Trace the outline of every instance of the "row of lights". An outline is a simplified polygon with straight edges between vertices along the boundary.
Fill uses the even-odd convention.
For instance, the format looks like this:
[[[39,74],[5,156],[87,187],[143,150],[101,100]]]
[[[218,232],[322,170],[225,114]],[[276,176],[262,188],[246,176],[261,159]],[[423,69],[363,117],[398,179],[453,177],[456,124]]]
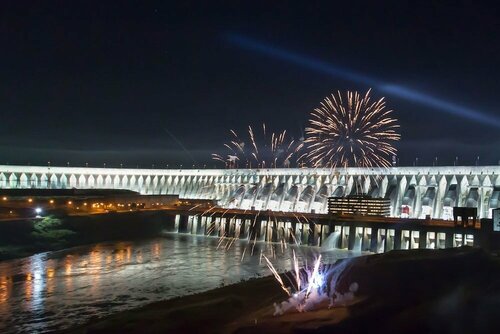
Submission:
[[[111,203],[107,204],[100,202],[102,203],[94,203],[93,202],[92,207],[104,206],[108,206],[109,207],[114,205]],[[122,203],[115,204],[120,207],[124,207],[126,205]],[[33,199],[32,198],[28,198],[28,200],[26,200],[30,203],[33,203]],[[50,204],[54,204],[56,202],[52,199],[50,199],[49,202]],[[67,202],[68,205],[72,205],[74,203],[71,200]],[[8,198],[4,196],[2,199],[3,201],[7,201],[9,199]],[[158,203],[153,203],[153,205],[163,205],[163,203],[160,203],[156,202]],[[85,201],[82,205],[87,206],[87,204]],[[128,206],[132,205],[129,202]],[[189,202],[185,202],[186,204]],[[144,203],[139,203],[142,204]]]
[[[32,198],[28,198],[27,200],[29,203],[33,203],[33,199]],[[50,199],[49,202],[50,204],[54,204],[56,202],[52,199]],[[3,198],[2,196],[2,200],[7,202],[8,198],[4,196]],[[72,201],[68,201],[67,203],[68,205],[72,205],[73,203]]]
[[[126,206],[130,208],[132,204],[141,205],[145,205],[145,203],[126,203],[128,204],[120,203],[114,204],[110,203],[106,204],[102,202],[98,203],[93,203],[91,204],[92,208],[97,209],[103,208],[104,209],[108,208],[108,209],[113,207],[115,205],[118,207],[126,208],[124,207]],[[42,208],[38,207],[34,209],[38,217],[42,212]],[[155,202],[157,203],[152,203],[153,206],[163,206],[164,204],[165,203]],[[73,201],[68,201],[66,204],[70,206],[73,205]],[[33,199],[32,198],[28,198],[28,203],[33,203]],[[53,204],[56,202],[52,199],[50,199],[48,203]],[[5,196],[2,198],[5,202],[9,199]],[[88,205],[86,201],[82,205],[86,207]],[[80,210],[80,207],[76,207],[76,209]],[[13,214],[12,210],[8,213]],[[186,204],[189,202],[183,202]]]
[[[92,206],[93,208],[106,207],[111,207],[115,205],[118,207],[125,207],[125,204],[123,203],[119,203],[115,204],[111,203],[106,204],[101,202],[102,203],[93,203]],[[145,203],[129,203],[126,205],[130,207],[132,204],[141,205],[145,205]],[[84,203],[84,205],[87,205],[87,203]],[[158,206],[158,203],[157,204]]]
[[[47,164],[49,168],[51,167],[51,163],[52,162],[48,161]],[[87,161],[85,164],[85,167],[89,167],[89,163]],[[125,164],[121,163],[120,163],[120,168],[123,168]],[[70,167],[70,162],[67,162],[65,166]],[[103,168],[106,168],[106,163],[103,163]],[[152,168],[154,169],[156,165],[154,164],[152,164]],[[196,165],[194,164],[193,163],[192,168],[196,168]],[[207,165],[205,164],[204,163],[203,168],[207,168]],[[168,169],[169,168],[169,164],[166,164],[166,168]],[[181,164],[178,166],[181,168],[184,166]],[[136,168],[139,168],[139,165],[136,165]],[[213,168],[216,168],[215,164],[214,166],[213,164]]]

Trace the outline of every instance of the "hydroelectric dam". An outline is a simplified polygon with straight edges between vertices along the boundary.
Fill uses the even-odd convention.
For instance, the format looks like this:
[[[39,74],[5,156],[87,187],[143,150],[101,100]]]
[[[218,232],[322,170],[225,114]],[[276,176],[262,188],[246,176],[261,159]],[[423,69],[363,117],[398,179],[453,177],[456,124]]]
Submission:
[[[480,230],[476,227],[456,227],[453,223],[453,207],[477,208],[477,218],[491,218],[493,209],[500,207],[500,166],[463,166],[317,169],[309,168],[245,169],[151,169],[31,166],[17,166],[1,165],[0,170],[0,189],[24,188],[47,189],[124,189],[136,191],[146,195],[177,195],[182,199],[204,199],[217,201],[219,209],[207,216],[197,211],[175,213],[175,231],[188,233],[248,238],[270,241],[293,240],[302,244],[330,246],[334,247],[379,252],[395,249],[426,248],[441,248],[479,244]],[[343,197],[358,194],[366,194],[374,198],[385,198],[390,200],[390,217],[333,218],[327,214],[328,197]]]
[[[431,218],[449,220],[453,219],[452,208],[456,206],[477,208],[478,218],[491,218],[492,209],[500,207],[500,166],[480,166],[404,167],[382,168],[340,168],[334,169],[296,168],[256,169],[148,169],[21,166],[0,165],[0,189],[10,188],[81,189],[126,189],[136,191],[142,194],[172,194],[187,199],[207,199],[216,200],[221,208],[230,208],[310,213],[327,213],[327,198],[331,196],[338,197],[359,194],[367,194],[372,197],[390,199],[390,216],[408,218]]]

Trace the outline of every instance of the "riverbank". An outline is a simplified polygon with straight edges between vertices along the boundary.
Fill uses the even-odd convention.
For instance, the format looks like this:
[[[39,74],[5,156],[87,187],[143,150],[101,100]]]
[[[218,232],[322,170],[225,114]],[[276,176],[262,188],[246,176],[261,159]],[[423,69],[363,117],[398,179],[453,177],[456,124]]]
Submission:
[[[345,261],[345,267],[338,279],[337,290],[344,294],[353,282],[358,283],[359,289],[355,297],[347,306],[329,308],[325,307],[315,311],[302,313],[293,312],[280,316],[273,316],[273,303],[285,301],[286,295],[273,278],[268,277],[249,281],[198,294],[155,303],[133,310],[123,312],[101,319],[96,319],[81,327],[70,329],[67,333],[141,333],[145,332],[222,333],[369,333],[491,333],[500,327],[500,263],[498,259],[480,249],[467,247],[458,249],[394,251],[387,253],[360,257]]]
[[[24,257],[43,252],[61,250],[66,248],[105,241],[122,240],[136,240],[149,237],[159,236],[164,229],[174,223],[172,216],[162,211],[146,210],[148,211],[136,211],[81,215],[49,216],[39,219],[22,219],[0,222],[0,261]]]

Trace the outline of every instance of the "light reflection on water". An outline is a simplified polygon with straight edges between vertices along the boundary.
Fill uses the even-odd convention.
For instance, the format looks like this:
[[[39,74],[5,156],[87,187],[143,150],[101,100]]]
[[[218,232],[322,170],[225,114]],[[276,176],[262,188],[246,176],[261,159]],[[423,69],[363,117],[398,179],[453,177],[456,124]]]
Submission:
[[[282,252],[280,245],[257,244],[254,256],[250,257],[248,251],[243,262],[240,262],[247,241],[236,241],[228,251],[217,249],[218,238],[173,234],[168,234],[161,238],[130,242],[112,242],[79,247],[57,252],[37,254],[27,258],[0,262],[0,333],[45,332],[66,328],[83,323],[95,316],[101,317],[123,310],[137,307],[152,302],[204,291],[257,276],[270,275],[269,271],[258,255],[263,251],[268,256],[277,251],[273,262],[277,269],[283,271],[291,268],[291,247]],[[350,252],[340,250],[322,254],[329,261],[352,255]],[[298,253],[311,258],[317,248],[302,247]]]

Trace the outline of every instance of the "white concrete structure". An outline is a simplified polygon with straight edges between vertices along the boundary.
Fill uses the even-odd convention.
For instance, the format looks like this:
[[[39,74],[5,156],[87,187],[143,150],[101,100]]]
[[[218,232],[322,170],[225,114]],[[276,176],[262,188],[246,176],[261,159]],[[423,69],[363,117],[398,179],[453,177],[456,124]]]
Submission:
[[[315,169],[310,168],[268,169],[186,169],[185,170],[64,167],[13,166],[0,165],[0,188],[104,188],[127,189],[138,191],[144,194],[177,194],[182,198],[197,198],[218,199],[221,206],[230,207],[264,209],[305,212],[327,212],[327,197],[363,193],[376,197],[387,197],[391,199],[391,216],[426,217],[452,219],[452,206],[477,207],[480,218],[491,216],[491,209],[500,207],[500,166],[456,167],[399,167],[379,169],[375,168]]]

